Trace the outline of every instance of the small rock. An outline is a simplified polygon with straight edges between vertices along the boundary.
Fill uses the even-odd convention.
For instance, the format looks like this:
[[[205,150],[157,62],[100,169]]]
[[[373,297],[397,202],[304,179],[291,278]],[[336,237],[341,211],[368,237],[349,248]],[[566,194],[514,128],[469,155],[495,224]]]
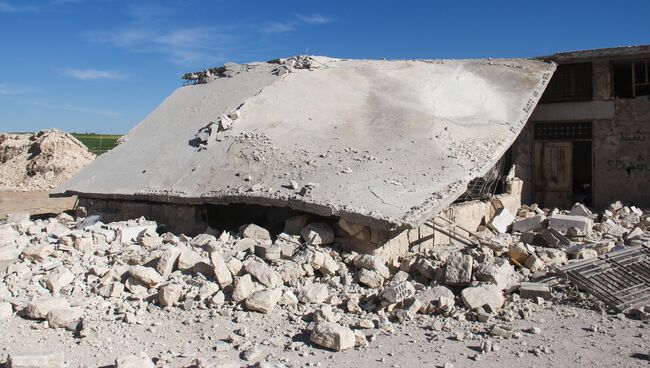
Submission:
[[[247,274],[238,278],[233,291],[232,296],[233,300],[238,303],[244,300],[250,296],[255,290],[255,285],[250,275]]]
[[[241,232],[244,238],[249,238],[260,241],[271,240],[271,236],[268,230],[255,224],[249,224],[244,227]]]
[[[52,310],[61,309],[66,309],[70,307],[69,303],[65,298],[61,297],[47,297],[45,298],[37,299],[29,302],[24,311],[26,316],[33,319],[46,319],[47,314]]]
[[[504,302],[504,298],[501,289],[497,286],[493,284],[484,284],[479,286],[466,288],[461,291],[461,296],[465,305],[469,308],[474,310],[487,304],[493,311],[496,310],[502,306]]]
[[[356,338],[354,332],[350,328],[342,326],[332,322],[319,322],[314,327],[310,335],[310,341],[315,344],[335,351],[339,351],[353,348],[356,342]]]
[[[182,293],[182,289],[181,285],[175,284],[165,285],[160,287],[158,291],[158,300],[161,306],[173,306],[180,298]]]
[[[280,299],[282,295],[282,291],[279,289],[274,289],[272,290],[268,290],[258,291],[251,294],[245,301],[246,308],[250,310],[259,312],[264,313],[269,313],[273,310]]]
[[[115,368],[155,368],[154,364],[147,354],[145,352],[141,352],[136,355],[131,355],[118,358],[115,362]]]
[[[150,288],[155,286],[163,282],[163,278],[154,268],[137,265],[129,267],[129,274],[139,281],[145,285]]]
[[[298,297],[299,301],[306,304],[313,303],[318,304],[322,303],[326,300],[329,295],[328,289],[326,285],[318,283],[305,286],[300,289],[298,293]]]
[[[62,288],[68,285],[74,281],[74,274],[67,268],[63,268],[58,271],[53,273],[47,278],[46,283],[47,288],[53,293],[57,292]]]
[[[378,288],[382,286],[384,279],[381,275],[374,271],[363,268],[357,272],[358,282],[361,284],[366,286],[370,288]]]
[[[56,309],[49,312],[46,317],[48,323],[51,328],[67,328],[74,331],[79,323],[83,315],[83,310],[77,307],[77,308]]]

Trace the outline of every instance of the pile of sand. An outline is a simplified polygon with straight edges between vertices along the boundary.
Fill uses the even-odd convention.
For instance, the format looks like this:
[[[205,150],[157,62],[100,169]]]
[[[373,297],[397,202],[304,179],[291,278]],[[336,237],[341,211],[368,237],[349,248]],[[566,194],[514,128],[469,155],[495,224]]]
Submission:
[[[0,190],[16,190],[25,191],[50,189],[60,185],[92,161],[96,157],[81,142],[69,134],[58,130],[47,130],[32,134],[14,134],[0,133]]]

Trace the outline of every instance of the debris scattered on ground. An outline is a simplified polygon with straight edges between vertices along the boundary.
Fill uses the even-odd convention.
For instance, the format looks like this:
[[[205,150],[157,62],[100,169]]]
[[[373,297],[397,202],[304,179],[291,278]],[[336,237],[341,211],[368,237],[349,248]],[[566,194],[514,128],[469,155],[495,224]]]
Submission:
[[[486,336],[480,343],[480,356],[501,349],[496,340],[543,332],[539,327],[513,331],[507,324],[514,319],[529,319],[536,305],[549,305],[575,299],[576,290],[555,276],[558,267],[588,255],[584,250],[592,250],[596,256],[621,248],[650,244],[650,217],[635,207],[613,205],[602,214],[570,215],[557,210],[543,210],[533,206],[524,206],[506,222],[502,212],[494,231],[479,229],[490,241],[488,245],[437,245],[404,254],[388,262],[377,256],[340,250],[332,228],[335,224],[322,221],[297,224],[295,217],[289,220],[284,228],[301,235],[275,234],[256,224],[243,225],[238,231],[216,231],[212,229],[193,237],[181,234],[159,233],[157,224],[143,218],[105,224],[93,216],[74,218],[64,212],[53,218],[31,220],[28,214],[12,214],[0,224],[0,319],[23,318],[41,322],[43,328],[57,329],[81,341],[101,338],[93,328],[93,323],[109,317],[117,323],[132,324],[153,323],[150,316],[154,310],[167,311],[172,319],[174,310],[207,310],[239,321],[249,313],[283,314],[313,346],[334,351],[364,348],[372,344],[377,334],[395,334],[397,326],[417,320],[419,326],[430,326],[434,331],[448,330],[460,321],[472,321],[467,330],[456,333],[459,341],[480,333]],[[44,366],[60,366],[61,356],[35,352],[24,355],[11,354],[8,366],[19,367],[37,361]],[[153,367],[152,359],[143,353],[117,359],[116,367]],[[557,234],[567,239],[568,245],[532,245],[552,229],[548,223],[557,224]],[[244,362],[258,361],[263,354],[253,342],[236,345]],[[292,349],[292,334],[284,334],[286,349]],[[244,324],[232,336],[247,336]],[[533,219],[525,226],[512,226],[528,219]],[[647,309],[639,308],[637,315],[648,315]],[[503,233],[508,228],[518,231]]]
[[[53,129],[31,134],[16,134],[0,133],[0,190],[18,190],[22,191],[41,190],[54,188],[62,184],[91,162],[96,157],[81,142],[68,133]]]

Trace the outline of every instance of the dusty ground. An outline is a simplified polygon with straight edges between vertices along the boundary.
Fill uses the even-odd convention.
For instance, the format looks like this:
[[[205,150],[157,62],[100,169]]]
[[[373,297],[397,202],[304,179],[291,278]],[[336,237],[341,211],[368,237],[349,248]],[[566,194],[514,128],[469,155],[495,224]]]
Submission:
[[[335,353],[314,346],[293,351],[284,348],[294,342],[307,342],[306,336],[296,327],[296,323],[287,322],[287,316],[279,313],[265,315],[254,313],[236,312],[233,317],[225,317],[206,310],[182,311],[153,311],[141,325],[131,325],[116,321],[111,313],[104,321],[90,321],[100,332],[99,336],[77,339],[65,330],[41,329],[41,323],[16,317],[0,322],[0,361],[4,361],[8,352],[62,350],[71,367],[88,367],[107,366],[113,363],[115,358],[130,352],[146,351],[153,358],[165,357],[170,367],[186,367],[197,357],[211,358],[216,362],[234,362],[245,366],[256,361],[283,362],[288,366],[393,367],[435,367],[450,363],[457,367],[648,367],[649,334],[646,322],[565,305],[546,305],[539,308],[530,320],[516,320],[506,324],[516,331],[536,327],[542,328],[540,334],[522,333],[520,338],[503,339],[492,336],[492,341],[500,347],[499,351],[480,355],[480,360],[475,360],[486,324],[470,322],[456,322],[455,328],[448,332],[432,330],[429,319],[425,318],[397,327],[394,336],[379,335],[369,348]],[[259,344],[261,353],[258,358],[248,362],[241,360],[236,345],[247,342]],[[456,340],[456,332],[466,332],[473,324],[478,329],[473,339]],[[246,325],[249,332],[246,338],[232,332]],[[228,343],[221,341],[229,336],[237,336],[239,342]]]
[[[5,191],[0,191],[0,218],[4,218],[8,213],[23,212],[27,212],[33,215],[36,215],[52,213],[56,214],[73,208],[77,197],[61,198],[49,198],[46,191],[27,192]]]

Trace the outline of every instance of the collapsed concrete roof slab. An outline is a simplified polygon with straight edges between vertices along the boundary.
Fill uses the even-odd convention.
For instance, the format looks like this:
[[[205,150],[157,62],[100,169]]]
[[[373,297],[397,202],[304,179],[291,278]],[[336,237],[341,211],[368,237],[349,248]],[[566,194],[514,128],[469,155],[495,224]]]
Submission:
[[[459,196],[470,180],[485,173],[502,155],[518,135],[538,101],[555,68],[554,64],[536,60],[510,59],[382,61],[336,59],[321,57],[297,57],[273,62],[242,65],[228,64],[224,67],[185,76],[202,83],[180,87],[144,120],[129,132],[125,143],[103,155],[54,192],[53,196],[77,195],[89,198],[133,199],[175,203],[218,204],[243,203],[288,207],[321,215],[339,216],[354,222],[385,229],[413,228],[431,218]]]

